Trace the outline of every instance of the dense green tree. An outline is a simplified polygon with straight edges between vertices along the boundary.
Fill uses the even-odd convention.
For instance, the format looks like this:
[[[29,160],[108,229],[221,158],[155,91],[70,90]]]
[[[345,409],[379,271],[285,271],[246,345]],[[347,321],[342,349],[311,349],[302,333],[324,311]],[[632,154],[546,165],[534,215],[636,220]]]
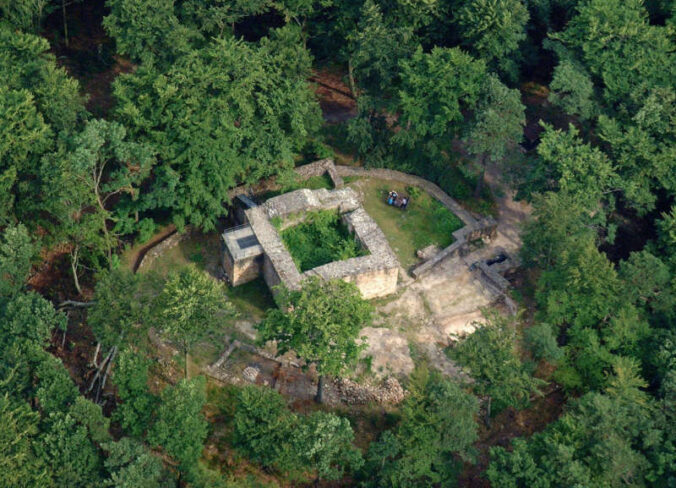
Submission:
[[[360,352],[367,345],[357,342],[359,331],[370,323],[372,310],[371,305],[361,298],[358,288],[353,284],[338,280],[322,282],[317,278],[308,279],[299,291],[280,290],[278,300],[280,308],[270,310],[265,319],[258,327],[260,342],[275,341],[278,353],[282,354],[291,350],[308,363],[314,364],[319,375],[319,382],[317,392],[317,401],[322,402],[323,379],[324,375],[338,375],[342,373],[357,360]]]
[[[291,28],[276,30],[255,45],[229,39],[215,39],[203,48],[182,56],[165,73],[144,65],[132,74],[120,76],[116,81],[114,91],[118,101],[117,114],[135,139],[155,145],[161,162],[154,172],[154,180],[149,192],[141,196],[138,210],[162,209],[171,211],[175,223],[180,227],[188,223],[210,230],[214,228],[216,219],[225,213],[224,203],[228,201],[228,190],[240,183],[252,182],[292,166],[293,156],[319,124],[318,106],[306,80],[309,75],[310,56],[300,43],[298,30]]]
[[[4,86],[11,90],[25,90],[32,95],[35,107],[45,123],[56,133],[63,131],[73,131],[86,114],[84,107],[84,98],[81,94],[78,82],[69,76],[65,69],[57,65],[55,57],[49,53],[50,46],[46,39],[35,35],[23,33],[0,25],[0,77]]]
[[[116,219],[109,210],[109,199],[121,197],[136,200],[140,192],[140,186],[148,176],[155,161],[153,152],[149,146],[128,141],[125,128],[118,123],[101,120],[94,120],[87,123],[83,131],[74,137],[72,143],[72,153],[65,178],[72,178],[78,181],[78,188],[87,193],[91,208],[101,215],[102,226],[101,231],[108,245],[108,260],[112,260],[112,248],[115,242],[108,229],[110,221],[120,224],[120,215]]]
[[[14,28],[34,33],[38,31],[43,18],[49,11],[50,0],[4,0],[0,2],[0,21],[4,21]]]
[[[34,389],[34,397],[38,406],[45,416],[52,414],[61,413],[65,414],[69,412],[70,407],[74,405],[79,393],[68,372],[61,360],[49,354],[44,354],[36,365],[33,372],[35,379],[36,385]]]
[[[16,90],[0,85],[0,137],[2,141],[0,148],[0,168],[6,171],[13,167],[17,170],[29,171],[36,166],[40,156],[51,146],[52,131],[36,107],[33,95],[26,89]]]
[[[213,0],[209,1],[197,0],[182,1],[180,7],[180,15],[181,23],[201,32],[204,37],[221,37],[229,34],[235,34],[235,24],[246,17],[261,14],[271,8],[283,3],[276,4],[268,0]]]
[[[53,203],[51,210],[57,221],[51,228],[56,239],[60,238],[71,244],[71,265],[76,287],[81,292],[78,277],[79,268],[84,264],[106,262],[108,267],[113,266],[113,249],[117,243],[115,231],[130,232],[134,230],[134,218],[124,213],[126,199],[133,201],[138,198],[141,183],[148,176],[154,160],[153,154],[148,146],[127,141],[125,129],[117,123],[94,119],[88,123],[81,132],[71,138],[62,150],[50,156],[45,162],[45,193]],[[122,200],[115,215],[110,208],[110,199]]]
[[[477,399],[464,391],[460,386],[444,378],[438,373],[420,369],[413,376],[408,394],[401,409],[401,419],[394,431],[386,431],[377,442],[370,444],[363,476],[368,479],[368,486],[389,487],[428,486],[439,483],[444,486],[453,485],[459,472],[460,460],[470,461],[473,457],[472,444],[478,439],[476,417],[479,408]]]
[[[22,290],[31,268],[32,260],[37,252],[37,249],[24,225],[20,224],[19,225],[6,227],[0,237],[0,296],[8,296],[13,295]]]
[[[464,366],[474,381],[474,390],[476,394],[487,398],[487,420],[493,411],[500,411],[507,407],[524,408],[529,405],[531,395],[538,394],[545,381],[533,377],[521,360],[517,348],[517,337],[516,324],[508,317],[492,314],[484,324],[477,323],[475,331],[461,340],[454,348],[451,353],[454,359]]]
[[[624,197],[629,204],[643,214],[654,208],[661,194],[665,193],[673,197],[676,193],[676,124],[676,91],[672,88],[658,88],[652,91],[629,121],[603,116],[599,117],[600,138],[609,145],[609,153],[616,162],[617,171],[621,176],[618,186],[622,189]]]
[[[563,349],[558,346],[557,341],[558,329],[547,323],[539,323],[533,325],[525,330],[524,337],[526,343],[531,353],[537,359],[543,359],[551,362],[555,362],[559,360],[563,357]]]
[[[628,365],[623,368],[617,369],[606,394],[589,393],[574,403],[571,409],[543,432],[534,434],[530,439],[515,439],[510,452],[499,446],[491,450],[491,463],[487,471],[488,479],[496,486],[516,487],[527,486],[551,487],[558,486],[668,486],[668,484],[654,484],[661,475],[651,471],[649,458],[657,454],[656,450],[665,435],[667,424],[663,424],[653,402],[638,388],[646,386],[636,374],[636,368]],[[672,451],[670,459],[664,458],[667,462],[674,459]],[[668,474],[661,479],[668,480]]]
[[[89,383],[88,392],[95,389],[95,398],[98,398],[104,387],[119,351],[129,344],[142,347],[145,343],[150,322],[150,310],[154,296],[154,289],[149,278],[135,274],[128,270],[120,268],[110,271],[105,271],[99,274],[94,293],[87,316],[87,320],[97,341],[96,349],[90,364],[96,369]],[[104,352],[100,360],[100,354],[102,347]]]
[[[615,189],[618,183],[614,164],[604,153],[597,148],[583,142],[579,136],[579,131],[570,124],[567,132],[556,130],[552,126],[545,125],[545,131],[538,149],[539,162],[536,169],[537,177],[541,179],[543,188],[548,189],[556,188],[582,199],[587,199],[589,205],[593,205],[600,201],[603,195]]]
[[[166,453],[177,461],[181,472],[189,478],[194,472],[197,462],[200,457],[207,434],[207,423],[201,411],[206,401],[205,386],[206,382],[203,375],[189,380],[185,378],[175,385],[167,387],[161,392],[161,401],[156,411],[156,418],[148,433],[147,439],[152,446],[161,447]]]
[[[674,265],[674,256],[676,256],[676,205],[672,205],[670,211],[661,213],[661,218],[656,223],[658,230],[658,240],[659,244],[664,251],[665,256],[671,259]]]
[[[69,485],[85,487],[95,487],[101,485],[101,476],[102,460],[96,447],[90,438],[86,427],[80,424],[68,413],[49,413],[42,428],[40,440],[35,446],[35,450],[48,467],[49,472],[56,486],[62,486]]]
[[[337,480],[360,468],[363,463],[361,452],[353,445],[354,433],[348,420],[332,413],[314,412],[303,419],[300,426],[294,433],[293,442],[301,458],[301,462],[316,472],[316,479]]]
[[[207,274],[194,267],[189,267],[169,275],[162,291],[157,300],[159,309],[159,316],[163,322],[162,329],[181,349],[184,355],[185,365],[185,375],[187,379],[189,366],[188,355],[193,346],[202,340],[206,339],[220,323],[225,316],[233,312],[231,305],[227,300],[222,285]]]
[[[561,108],[566,114],[579,116],[583,120],[589,119],[595,116],[599,109],[595,98],[594,85],[589,75],[583,67],[569,60],[563,60],[555,68],[552,81],[549,86],[551,91],[548,100],[555,105]]]
[[[7,348],[13,344],[18,344],[23,348],[41,348],[45,347],[54,329],[65,327],[66,317],[61,313],[55,310],[52,304],[33,291],[25,294],[20,294],[5,303],[0,302],[0,350]]]
[[[116,40],[117,51],[121,54],[130,56],[134,60],[149,63],[157,62],[163,64],[171,63],[175,58],[190,51],[192,41],[199,37],[198,33],[181,24],[175,13],[175,0],[107,0],[107,5],[111,11],[104,19],[103,24],[108,34]]]
[[[606,374],[617,360],[616,355],[627,355],[631,357],[641,357],[641,343],[650,335],[649,327],[638,311],[622,292],[622,284],[612,264],[595,246],[591,240],[571,244],[568,249],[563,250],[557,264],[550,270],[543,272],[537,286],[536,295],[542,319],[552,324],[564,327],[567,339],[565,362],[557,373],[557,378],[568,388],[600,388],[606,383]]]
[[[673,320],[676,309],[676,289],[673,282],[671,269],[668,264],[647,250],[631,253],[628,259],[620,263],[619,273],[623,287],[622,296],[627,298],[630,302],[642,307],[650,313],[651,321],[660,326],[667,327],[670,320]]]
[[[520,44],[526,37],[526,24],[529,19],[529,14],[522,0],[469,0],[455,13],[456,23],[460,29],[464,44],[475,54],[493,68],[498,68],[513,79],[518,79],[518,67],[514,61],[514,55]]]
[[[251,386],[241,389],[238,393],[233,422],[235,445],[251,459],[265,466],[300,479],[308,472],[314,473],[317,481],[321,479],[336,480],[359,468],[363,462],[361,454],[353,445],[354,433],[348,421],[332,413],[316,412],[307,416],[297,415],[289,410],[283,397],[277,392],[264,388]]]
[[[135,274],[128,270],[120,268],[110,271],[104,271],[98,275],[93,298],[87,316],[87,321],[99,342],[108,347],[121,346],[126,343],[138,345],[147,331],[147,327],[151,314],[150,310],[155,291],[153,284],[146,276]],[[99,360],[95,357],[94,362]]]
[[[121,426],[130,434],[135,437],[140,438],[150,425],[153,411],[157,404],[157,398],[148,391],[148,368],[151,362],[139,354],[125,348],[120,354],[112,379],[117,388],[117,394],[119,401],[112,417],[119,421]]]
[[[104,445],[107,455],[104,465],[109,474],[109,478],[105,480],[103,486],[119,488],[160,488],[163,484],[163,466],[161,460],[150,452],[147,447],[138,441],[125,437],[116,442],[111,442]]]
[[[110,419],[104,416],[102,410],[101,406],[96,404],[82,396],[78,396],[69,411],[70,415],[80,424],[86,427],[92,440],[99,445],[112,440],[109,430],[110,426]]]
[[[579,196],[564,192],[547,192],[541,195],[536,195],[533,202],[534,210],[531,219],[526,222],[522,236],[524,245],[520,251],[525,264],[529,266],[536,266],[544,270],[550,269],[560,258],[563,252],[571,243],[586,241],[596,242],[600,241],[599,233],[607,227],[605,214],[598,209],[595,202],[591,205],[586,195]]]
[[[273,390],[252,386],[239,390],[237,397],[237,405],[233,420],[234,444],[250,459],[264,466],[275,467],[281,471],[287,471],[298,470],[299,464],[291,439],[297,424],[298,420],[288,409],[282,396]]]
[[[0,442],[0,485],[9,487],[26,488],[48,485],[50,478],[45,466],[40,458],[35,456],[32,447],[35,443],[39,428],[38,423],[40,416],[29,408],[28,404],[19,401],[15,401],[6,393],[0,396]]]
[[[612,315],[621,304],[620,288],[621,284],[612,263],[597,249],[592,241],[586,240],[561,252],[557,263],[553,269],[543,273],[538,284],[537,299],[541,309],[552,324],[557,325],[567,324],[583,326],[591,326]]]
[[[391,93],[398,83],[399,79],[399,60],[409,57],[414,51],[413,34],[411,28],[388,25],[378,4],[371,0],[367,0],[364,4],[361,13],[361,17],[355,29],[348,37],[349,62],[351,90],[355,93],[357,84],[360,90],[370,94],[378,100],[386,98],[382,94]]]
[[[559,57],[576,59],[583,63],[601,89],[607,104],[632,112],[651,88],[659,86],[668,87],[676,74],[676,64],[670,54],[673,50],[673,38],[665,27],[649,24],[646,10],[641,0],[591,0],[580,4],[577,15],[568,24],[565,31],[551,36],[565,46],[564,50],[558,49]]]
[[[521,101],[519,90],[508,89],[496,76],[487,76],[475,112],[474,119],[466,139],[468,149],[475,155],[480,157],[480,173],[477,180],[474,197],[480,198],[484,182],[484,176],[487,162],[500,162],[505,156],[509,148],[517,145],[523,137],[523,128],[525,124],[525,108]]]
[[[435,48],[429,53],[425,53],[420,46],[410,59],[400,60],[401,77],[402,81],[397,108],[401,111],[398,124],[402,129],[395,135],[395,140],[406,146],[412,146],[422,141],[432,140],[431,144],[445,148],[450,142],[450,138],[458,132],[463,122],[463,111],[473,109],[479,98],[485,77],[485,64],[456,48]]]

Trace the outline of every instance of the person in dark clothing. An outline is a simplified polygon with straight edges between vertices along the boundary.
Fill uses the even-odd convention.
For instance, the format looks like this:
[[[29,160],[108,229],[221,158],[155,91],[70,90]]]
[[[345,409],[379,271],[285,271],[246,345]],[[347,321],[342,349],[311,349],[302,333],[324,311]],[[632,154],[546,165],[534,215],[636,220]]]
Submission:
[[[401,209],[404,210],[406,209],[409,201],[409,197],[403,197],[401,204]]]

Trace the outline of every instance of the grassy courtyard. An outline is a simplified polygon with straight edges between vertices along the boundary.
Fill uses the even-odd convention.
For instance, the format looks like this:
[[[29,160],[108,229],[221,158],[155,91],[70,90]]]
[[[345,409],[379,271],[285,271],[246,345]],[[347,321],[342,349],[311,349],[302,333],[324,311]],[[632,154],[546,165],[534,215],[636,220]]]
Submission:
[[[364,207],[369,214],[378,224],[387,237],[388,241],[398,257],[403,267],[407,269],[419,261],[416,255],[417,250],[433,244],[443,248],[451,244],[453,240],[452,232],[462,227],[463,223],[459,218],[435,199],[423,191],[417,188],[413,189],[407,188],[404,184],[388,180],[368,178],[359,178],[349,182],[349,186],[362,193],[364,197]],[[401,195],[410,195],[411,199],[407,209],[403,210],[387,204],[386,200],[388,192],[392,190],[396,191]]]
[[[301,272],[335,261],[339,261],[367,254],[341,221],[338,213],[331,211],[319,211],[310,213],[302,223],[283,230],[280,234],[296,265]]]

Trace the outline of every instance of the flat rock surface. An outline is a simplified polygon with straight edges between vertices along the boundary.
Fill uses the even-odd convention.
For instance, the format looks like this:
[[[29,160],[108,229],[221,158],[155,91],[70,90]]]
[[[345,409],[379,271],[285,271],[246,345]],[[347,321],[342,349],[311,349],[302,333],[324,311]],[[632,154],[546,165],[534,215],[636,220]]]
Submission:
[[[392,375],[399,376],[411,374],[415,366],[411,357],[407,338],[399,332],[386,328],[382,328],[366,327],[360,332],[360,336],[365,336],[368,344],[367,348],[362,353],[362,357],[370,356],[372,358],[371,365],[371,370],[377,377],[382,378]]]

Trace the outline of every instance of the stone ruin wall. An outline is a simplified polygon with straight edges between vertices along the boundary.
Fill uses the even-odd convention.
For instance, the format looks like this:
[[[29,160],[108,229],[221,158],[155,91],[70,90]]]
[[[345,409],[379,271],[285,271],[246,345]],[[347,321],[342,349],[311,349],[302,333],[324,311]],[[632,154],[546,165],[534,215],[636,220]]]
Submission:
[[[346,281],[353,283],[360,289],[363,298],[368,299],[376,298],[386,296],[395,293],[397,289],[398,272],[398,268],[375,268],[370,270],[366,270],[356,273],[349,274],[340,278]]]
[[[156,259],[168,250],[173,248],[183,241],[189,238],[192,234],[193,230],[191,226],[186,226],[183,233],[175,231],[149,249],[142,257],[136,269],[136,272],[141,272],[147,269],[152,263]]]
[[[455,241],[428,260],[420,264],[410,271],[416,279],[417,278],[428,272],[441,261],[457,254],[464,257],[469,251],[469,243],[476,240],[485,238],[494,239],[497,231],[497,222],[491,217],[486,217],[462,228],[452,233]]]
[[[332,159],[328,158],[294,168],[294,170],[302,181],[314,176],[322,176],[323,174],[327,174],[331,180],[335,188],[342,188],[344,184],[343,178],[340,176]]]
[[[383,233],[361,206],[355,193],[351,188],[332,191],[322,190],[299,190],[273,198],[260,207],[247,210],[247,217],[264,251],[263,277],[274,294],[276,285],[283,283],[290,289],[299,289],[303,279],[313,276],[317,276],[324,280],[339,279],[354,283],[360,290],[364,298],[368,299],[387,295],[396,291],[399,264]],[[302,214],[318,210],[335,210],[339,212],[343,221],[370,255],[325,264],[301,274],[275,228],[270,222],[271,218],[287,219],[290,215],[294,223],[302,220]]]
[[[227,276],[231,277],[231,286],[237,286],[252,281],[258,277],[261,273],[263,260],[261,255],[253,256],[240,260],[236,263],[233,262],[228,251],[226,249],[223,253],[224,256],[223,263]]]

